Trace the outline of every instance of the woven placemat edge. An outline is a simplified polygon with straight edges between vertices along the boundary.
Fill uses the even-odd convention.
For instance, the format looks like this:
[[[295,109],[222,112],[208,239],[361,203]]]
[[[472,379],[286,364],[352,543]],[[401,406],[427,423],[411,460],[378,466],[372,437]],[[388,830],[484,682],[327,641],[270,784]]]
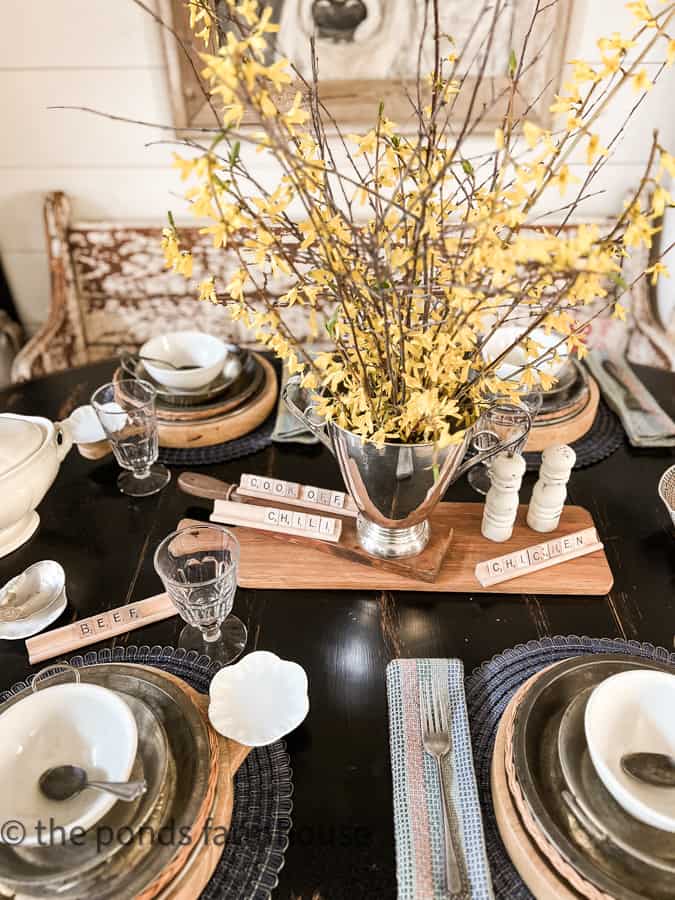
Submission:
[[[675,664],[675,652],[671,652],[667,648],[647,642],[642,642],[632,639],[626,639],[619,637],[593,637],[586,635],[571,635],[556,635],[528,641],[503,650],[478,664],[465,678],[465,686],[472,683],[491,668],[510,657],[517,656],[523,656],[527,653],[535,650],[560,649],[576,644],[588,645],[590,649],[594,642],[600,642],[609,646],[618,644],[625,649],[638,650],[643,654],[665,656],[666,660]],[[620,649],[612,650],[608,648],[608,652],[622,653]]]

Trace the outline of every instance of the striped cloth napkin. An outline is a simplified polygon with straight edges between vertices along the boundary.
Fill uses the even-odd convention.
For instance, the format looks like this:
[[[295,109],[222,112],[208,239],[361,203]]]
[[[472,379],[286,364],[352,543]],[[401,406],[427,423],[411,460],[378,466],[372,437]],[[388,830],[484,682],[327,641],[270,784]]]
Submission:
[[[472,900],[492,900],[493,895],[474,770],[464,688],[462,661],[456,659],[401,659],[390,662],[386,673],[389,716],[395,828],[398,893],[399,900],[447,900],[441,792],[434,759],[423,751],[420,718],[419,692],[421,683],[425,685],[435,679],[447,693],[451,725],[452,751],[443,760],[445,779],[451,793],[464,886],[463,895]]]

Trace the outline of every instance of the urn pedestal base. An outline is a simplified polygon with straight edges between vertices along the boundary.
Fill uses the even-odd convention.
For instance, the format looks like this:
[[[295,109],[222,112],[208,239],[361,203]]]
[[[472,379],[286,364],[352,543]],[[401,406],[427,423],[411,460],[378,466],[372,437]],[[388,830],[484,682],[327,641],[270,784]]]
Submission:
[[[430,532],[428,519],[408,528],[395,528],[383,527],[376,524],[359,514],[356,525],[359,543],[366,552],[376,557],[386,559],[403,559],[415,556],[421,553],[428,544]]]
[[[26,543],[39,527],[40,519],[37,512],[31,511],[27,515],[11,526],[4,529],[0,530],[0,558],[4,557]]]

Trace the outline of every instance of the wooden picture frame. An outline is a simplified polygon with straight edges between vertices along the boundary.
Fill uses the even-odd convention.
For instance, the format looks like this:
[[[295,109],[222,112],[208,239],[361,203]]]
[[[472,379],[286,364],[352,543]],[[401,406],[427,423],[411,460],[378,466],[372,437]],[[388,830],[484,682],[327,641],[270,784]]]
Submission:
[[[164,22],[171,26],[189,49],[192,65],[170,31],[162,27],[174,126],[179,132],[213,125],[213,115],[194,74],[202,65],[189,25],[185,0],[159,0],[159,12]],[[321,97],[341,127],[362,128],[372,126],[380,101],[384,101],[386,113],[405,131],[410,115],[410,106],[406,91],[412,82],[393,77],[389,79],[377,78],[321,79]],[[516,113],[523,113],[536,97],[537,103],[528,113],[528,118],[544,127],[550,126],[549,105],[558,89],[573,0],[559,0],[547,4],[532,33],[529,46],[545,48],[540,60],[531,68],[524,80],[528,89],[528,97],[517,97]],[[501,56],[494,74],[481,83],[474,107],[474,119],[477,111],[486,110],[473,133],[491,134],[503,115],[509,83],[506,42],[498,41]],[[532,6],[531,0],[510,0],[510,44],[520,48],[529,22]],[[473,79],[468,78],[457,105],[456,118],[461,120],[469,102]],[[278,13],[284,3],[307,4],[311,0],[268,0]],[[445,3],[455,3],[458,10],[467,8],[463,0],[445,0]],[[395,0],[400,5],[413,5],[424,0]],[[384,0],[357,0],[363,3],[382,3]],[[283,41],[283,27],[278,40]],[[321,0],[326,5],[332,0]]]

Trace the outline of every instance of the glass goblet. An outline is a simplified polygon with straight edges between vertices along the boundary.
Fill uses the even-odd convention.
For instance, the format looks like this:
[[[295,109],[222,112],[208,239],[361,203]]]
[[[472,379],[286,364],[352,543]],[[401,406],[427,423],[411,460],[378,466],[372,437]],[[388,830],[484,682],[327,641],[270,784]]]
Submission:
[[[103,385],[92,395],[91,404],[108,439],[117,462],[124,470],[118,477],[117,484],[122,493],[135,497],[147,496],[158,492],[169,482],[171,475],[165,466],[156,462],[159,448],[157,422],[155,412],[156,390],[147,382],[140,380],[124,379],[117,382]]]
[[[530,388],[523,388],[519,393],[519,401],[526,408],[531,420],[531,425],[534,425],[535,420],[541,409],[543,402],[543,390],[539,387],[532,387]],[[514,447],[513,452],[522,454],[528,439],[530,429],[528,428],[519,444]]]
[[[489,473],[489,460],[473,466],[469,471],[467,477],[470,485],[480,494],[486,495],[490,488],[491,484]],[[499,444],[499,435],[486,429],[478,432],[472,439],[472,448],[477,452],[483,452],[491,450]]]
[[[243,622],[231,613],[237,586],[237,575],[240,550],[238,541],[230,531],[216,524],[206,524],[186,527],[170,534],[157,547],[154,557],[154,566],[168,594],[186,625],[179,638],[179,647],[186,650],[195,650],[224,665],[232,662],[240,656],[246,644],[247,630]]]
[[[478,451],[485,451],[506,443],[511,445],[504,452],[521,454],[527,440],[532,420],[531,415],[524,403],[515,403],[508,401],[497,401],[482,414],[476,435],[472,441],[473,448]],[[490,462],[475,465],[468,471],[468,481],[477,492],[484,495],[489,491],[491,484],[489,469]]]

